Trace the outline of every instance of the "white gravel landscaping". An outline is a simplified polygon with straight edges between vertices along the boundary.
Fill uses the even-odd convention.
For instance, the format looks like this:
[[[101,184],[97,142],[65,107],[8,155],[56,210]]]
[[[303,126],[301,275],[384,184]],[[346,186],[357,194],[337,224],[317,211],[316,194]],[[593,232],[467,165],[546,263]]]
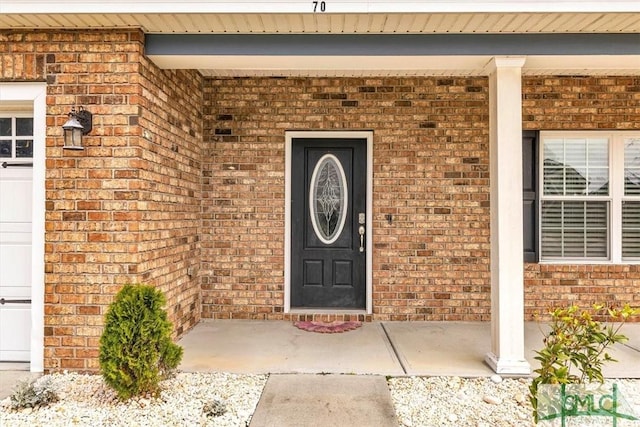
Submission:
[[[219,373],[180,373],[163,383],[163,391],[158,399],[136,398],[124,403],[118,401],[114,392],[105,385],[101,376],[70,373],[61,373],[43,376],[39,381],[50,379],[52,388],[59,394],[60,401],[35,410],[11,411],[8,398],[0,402],[0,426],[66,426],[132,426],[221,426],[246,427],[250,422],[268,377],[264,375],[243,375]],[[470,426],[475,427],[516,426],[533,426],[531,407],[528,400],[529,379],[503,379],[496,375],[490,378],[432,377],[395,377],[387,380],[400,427]],[[612,380],[618,384],[620,392],[632,407],[636,415],[640,415],[640,380]],[[571,420],[566,426],[612,426],[612,420],[600,416]],[[211,409],[215,401],[223,402],[226,412],[222,415],[213,415]],[[640,427],[640,421],[618,420],[618,427]],[[560,426],[558,422],[546,425]]]
[[[92,426],[221,426],[230,427],[247,426],[258,402],[267,379],[265,375],[242,375],[219,373],[178,373],[174,378],[163,381],[163,391],[158,399],[136,398],[124,403],[119,402],[114,392],[107,386],[99,375],[85,375],[73,373],[47,375],[39,380],[50,378],[52,386],[59,395],[60,401],[45,407],[34,410],[10,411],[9,406],[9,398],[3,400],[0,406],[0,426],[30,426]],[[219,416],[207,415],[204,409],[206,404],[215,400],[223,402],[227,412]]]
[[[411,427],[444,426],[461,427],[534,426],[531,406],[528,398],[530,379],[503,379],[496,375],[490,378],[428,377],[400,377],[388,379],[393,402],[400,426]],[[618,385],[620,392],[633,408],[636,416],[640,415],[640,380],[615,379],[606,381],[609,385],[614,380]],[[603,417],[568,418],[567,426],[612,426],[612,419]],[[640,421],[619,420],[617,422],[618,427],[640,427]],[[559,418],[553,423],[541,423],[537,426],[560,426]]]

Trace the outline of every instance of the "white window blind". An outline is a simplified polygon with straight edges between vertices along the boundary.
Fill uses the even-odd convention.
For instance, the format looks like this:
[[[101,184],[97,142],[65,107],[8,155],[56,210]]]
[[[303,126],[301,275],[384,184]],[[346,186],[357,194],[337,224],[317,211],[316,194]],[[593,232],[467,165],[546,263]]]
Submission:
[[[622,257],[626,259],[640,259],[640,137],[637,138],[631,137],[623,139],[624,149],[624,195],[622,203]]]
[[[608,220],[609,202],[589,201],[542,201],[542,258],[608,258]]]
[[[609,257],[608,231],[610,204],[609,195],[609,142],[605,137],[581,138],[558,137],[543,139],[543,199],[541,203],[541,254],[543,259],[605,259]]]
[[[640,258],[640,201],[624,201],[622,207],[622,256],[625,258]]]
[[[625,196],[640,195],[640,138],[626,138],[624,142],[625,172],[625,181],[624,185],[625,189]]]

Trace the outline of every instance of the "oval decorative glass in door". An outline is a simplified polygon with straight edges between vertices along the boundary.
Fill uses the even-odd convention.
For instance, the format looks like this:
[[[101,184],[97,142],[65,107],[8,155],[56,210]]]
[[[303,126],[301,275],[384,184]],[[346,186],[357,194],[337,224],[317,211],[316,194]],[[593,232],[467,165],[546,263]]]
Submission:
[[[313,228],[319,240],[326,244],[331,244],[337,240],[341,233],[345,224],[348,202],[347,182],[343,168],[338,158],[332,154],[325,154],[317,162],[312,174],[309,192],[310,215]]]

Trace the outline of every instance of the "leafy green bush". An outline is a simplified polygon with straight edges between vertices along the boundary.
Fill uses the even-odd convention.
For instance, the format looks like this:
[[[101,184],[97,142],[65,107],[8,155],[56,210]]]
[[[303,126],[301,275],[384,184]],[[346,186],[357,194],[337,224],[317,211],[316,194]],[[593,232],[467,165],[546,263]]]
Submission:
[[[46,378],[42,380],[30,380],[20,381],[17,385],[10,397],[10,407],[14,410],[18,410],[28,408],[35,408],[48,405],[49,404],[58,401],[58,397],[56,393],[52,388],[50,379]]]
[[[172,327],[163,308],[166,301],[163,294],[151,286],[139,285],[125,285],[116,296],[115,300],[110,306],[106,315],[105,328],[100,340],[100,352],[99,359],[102,375],[106,383],[116,391],[120,399],[124,400],[136,395],[147,394],[156,395],[159,391],[159,381],[167,376],[181,362],[183,351],[181,347],[173,343],[170,336]]]
[[[537,392],[540,384],[582,384],[593,382],[604,383],[602,368],[604,363],[616,361],[605,351],[612,345],[616,343],[623,343],[629,339],[618,332],[627,319],[640,313],[640,309],[633,309],[627,304],[621,309],[608,309],[601,305],[593,305],[594,313],[580,309],[574,305],[567,308],[559,308],[551,312],[552,319],[550,325],[550,329],[543,337],[544,348],[536,353],[536,360],[540,361],[541,367],[533,371],[538,375],[533,380],[529,388],[530,394],[529,398],[533,407],[535,421],[538,421],[538,407]],[[611,322],[606,326],[594,319],[594,316],[606,318]]]

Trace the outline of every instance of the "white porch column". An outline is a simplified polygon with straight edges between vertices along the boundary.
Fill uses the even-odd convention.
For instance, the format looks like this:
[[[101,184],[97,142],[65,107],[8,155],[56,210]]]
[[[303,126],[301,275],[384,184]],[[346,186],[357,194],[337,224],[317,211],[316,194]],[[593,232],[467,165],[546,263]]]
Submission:
[[[489,65],[490,144],[491,266],[491,352],[487,354],[486,361],[497,374],[530,374],[531,368],[524,356],[524,293],[522,167],[522,103],[521,70],[526,58],[494,58]]]

